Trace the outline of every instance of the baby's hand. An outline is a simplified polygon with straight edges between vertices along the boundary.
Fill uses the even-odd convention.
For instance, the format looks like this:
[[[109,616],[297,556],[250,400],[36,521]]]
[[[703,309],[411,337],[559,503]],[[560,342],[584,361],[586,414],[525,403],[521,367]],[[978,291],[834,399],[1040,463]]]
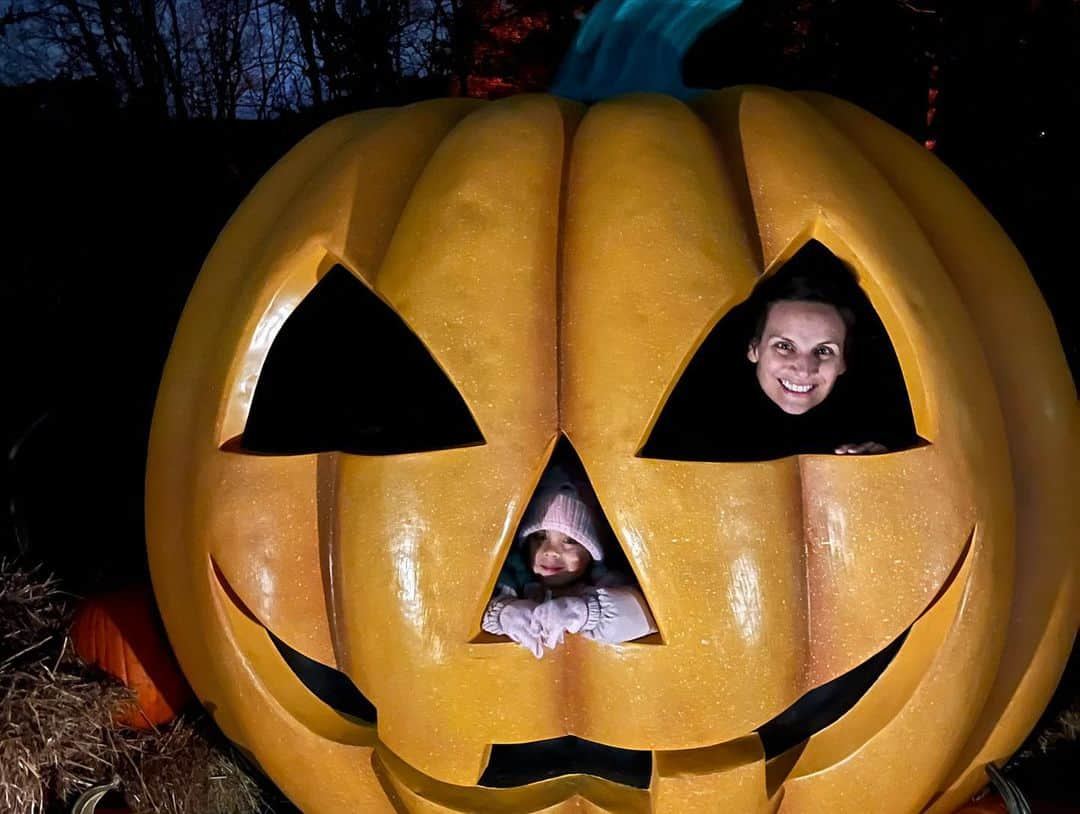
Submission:
[[[869,441],[868,442],[843,444],[834,450],[835,454],[841,455],[848,454],[852,455],[867,454],[878,454],[887,452],[888,450],[885,446],[877,442]]]
[[[499,622],[502,634],[507,636],[520,645],[528,650],[538,659],[543,656],[543,649],[539,635],[533,631],[533,615],[537,606],[534,602],[526,600],[515,600],[507,604],[499,614]]]
[[[545,647],[551,650],[563,641],[565,633],[578,633],[588,619],[588,605],[584,598],[577,596],[566,596],[545,601],[534,610],[532,617],[532,632],[539,636]]]

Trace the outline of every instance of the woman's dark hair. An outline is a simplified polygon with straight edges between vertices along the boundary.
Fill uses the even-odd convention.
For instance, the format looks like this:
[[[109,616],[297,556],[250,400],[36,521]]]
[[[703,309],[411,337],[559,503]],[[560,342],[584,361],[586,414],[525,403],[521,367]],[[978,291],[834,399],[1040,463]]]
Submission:
[[[855,276],[840,260],[817,241],[813,240],[806,244],[775,274],[758,285],[751,297],[756,315],[750,342],[754,345],[760,341],[772,304],[783,301],[814,302],[834,306],[846,328],[845,355],[847,355],[855,323],[852,291],[859,289]]]

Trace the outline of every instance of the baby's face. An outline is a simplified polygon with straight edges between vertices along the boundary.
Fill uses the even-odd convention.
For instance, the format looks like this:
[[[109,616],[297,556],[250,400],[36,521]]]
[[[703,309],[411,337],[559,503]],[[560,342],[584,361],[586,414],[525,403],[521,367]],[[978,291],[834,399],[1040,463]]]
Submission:
[[[786,413],[799,415],[822,403],[832,390],[839,376],[845,371],[844,354],[846,327],[837,309],[830,304],[802,301],[778,301],[770,307],[760,341],[749,346],[748,357],[755,364],[758,383],[765,394]]]
[[[545,531],[530,537],[530,556],[532,571],[540,577],[543,584],[550,586],[562,586],[573,582],[583,575],[590,563],[592,557],[583,546],[561,532],[555,531]]]

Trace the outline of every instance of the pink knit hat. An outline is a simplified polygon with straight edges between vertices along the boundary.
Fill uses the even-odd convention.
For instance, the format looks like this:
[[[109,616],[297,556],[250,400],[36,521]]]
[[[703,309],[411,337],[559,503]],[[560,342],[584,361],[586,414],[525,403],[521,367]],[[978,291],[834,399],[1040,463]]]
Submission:
[[[522,540],[537,531],[557,531],[563,533],[586,549],[595,561],[603,561],[604,554],[595,525],[592,512],[581,496],[581,490],[573,483],[562,469],[554,467],[544,475],[526,511],[519,533]]]

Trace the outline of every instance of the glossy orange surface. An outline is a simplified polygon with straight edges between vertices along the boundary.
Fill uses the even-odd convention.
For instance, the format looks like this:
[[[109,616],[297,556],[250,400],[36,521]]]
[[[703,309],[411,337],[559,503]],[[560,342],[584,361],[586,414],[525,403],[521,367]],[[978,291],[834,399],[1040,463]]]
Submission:
[[[981,765],[1014,749],[1048,699],[1077,625],[1076,464],[1080,434],[1075,393],[1048,313],[1021,260],[992,219],[936,159],[862,111],[826,97],[740,87],[704,97],[692,107],[659,95],[626,96],[587,108],[542,95],[490,103],[448,100],[358,114],[327,124],[282,159],[245,201],[214,246],[185,310],[161,385],[151,442],[146,513],[154,584],[174,647],[192,684],[219,724],[307,812],[716,812],[908,812],[965,800],[982,780]],[[636,457],[674,384],[713,325],[812,237],[850,264],[885,325],[900,361],[923,447],[877,456],[808,456],[755,463],[701,463]],[[485,440],[478,446],[385,457],[330,453],[276,457],[235,451],[268,350],[285,320],[323,274],[343,265],[405,320],[461,394]],[[516,644],[480,638],[480,619],[516,526],[561,432],[576,449],[660,627],[658,638],[612,646],[574,637],[538,662]],[[653,753],[647,790],[577,774],[501,790],[477,785],[493,746],[567,736]],[[875,685],[843,718],[769,763],[753,731],[807,693],[866,660],[906,631],[907,639]],[[267,632],[308,657],[347,675],[379,711],[377,728],[327,707],[289,670]]]

